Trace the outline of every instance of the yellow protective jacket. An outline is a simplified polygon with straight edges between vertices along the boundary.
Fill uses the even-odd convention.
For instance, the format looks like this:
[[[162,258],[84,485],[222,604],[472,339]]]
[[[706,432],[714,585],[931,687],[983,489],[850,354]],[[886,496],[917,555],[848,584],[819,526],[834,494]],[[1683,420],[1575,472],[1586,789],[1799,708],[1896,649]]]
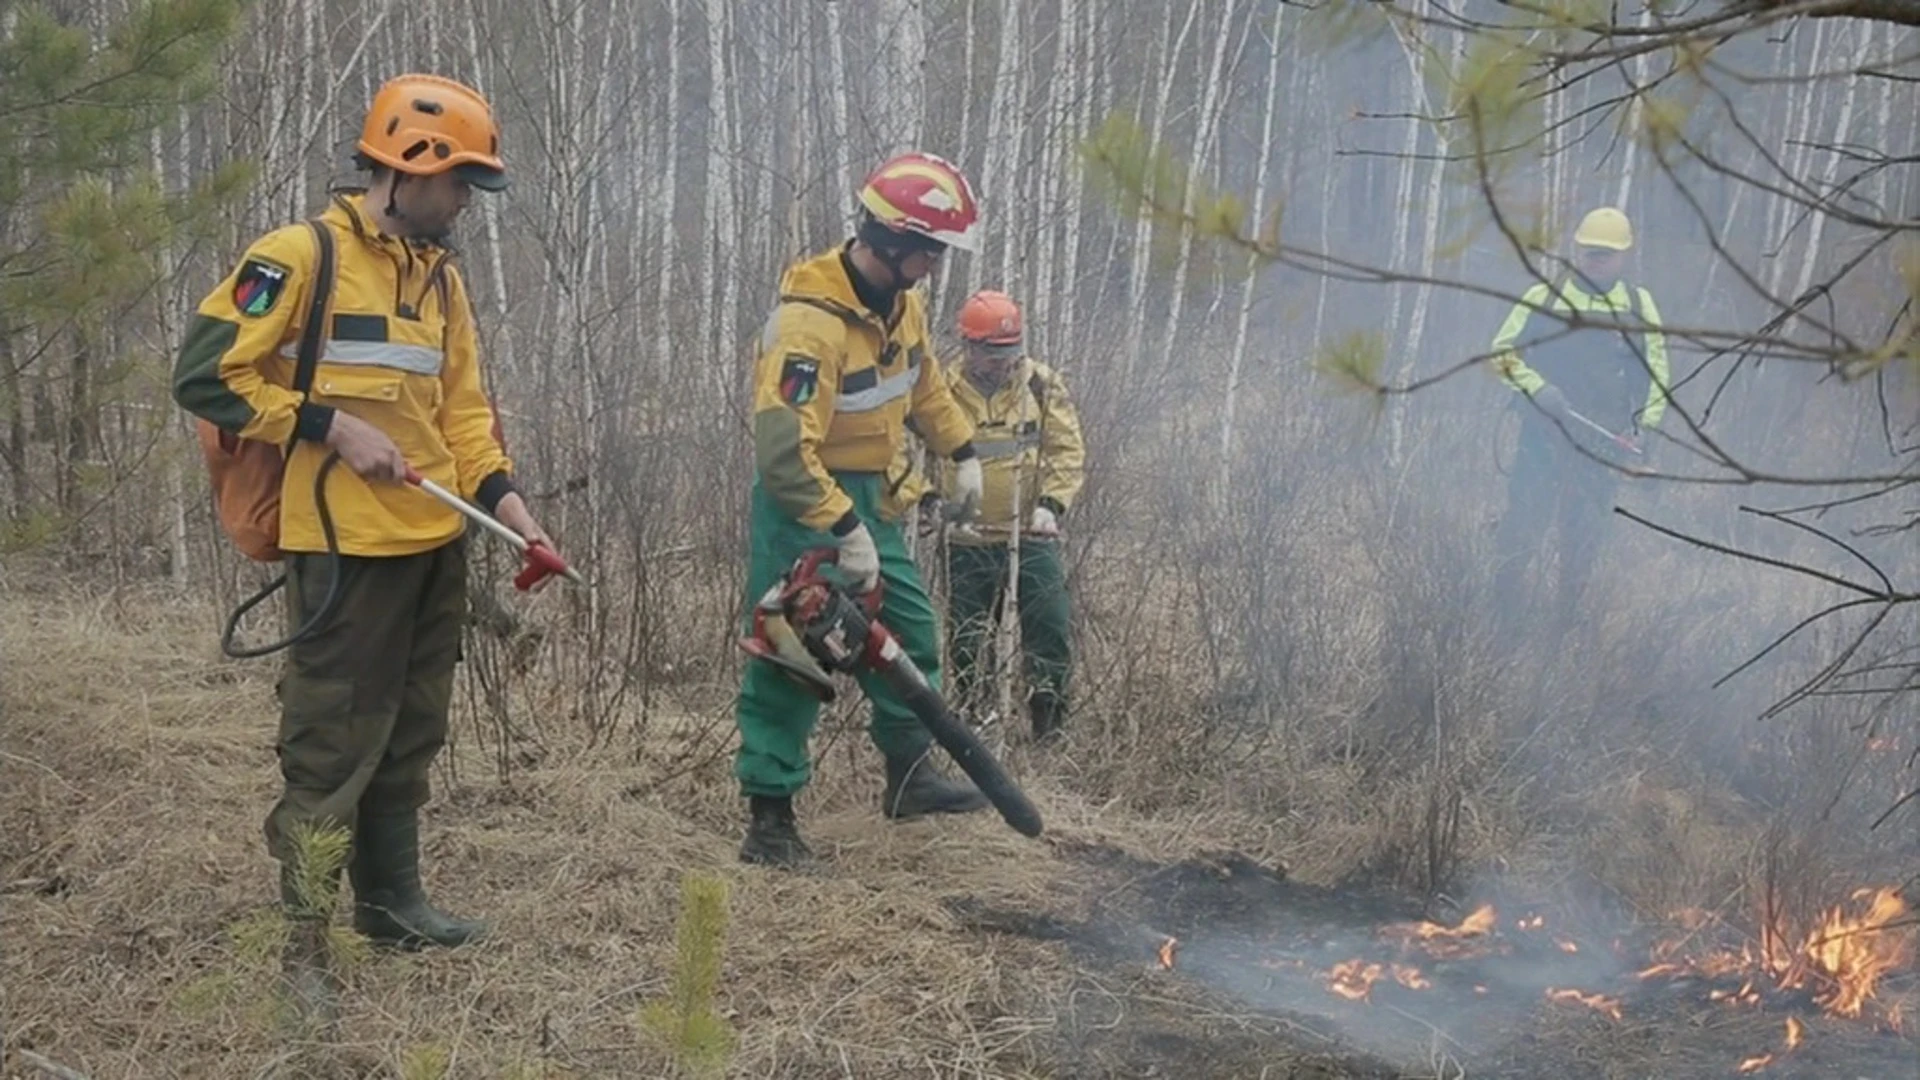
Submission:
[[[1619,281],[1605,294],[1588,293],[1568,281],[1553,289],[1543,283],[1529,288],[1510,313],[1491,343],[1493,367],[1507,385],[1532,397],[1548,384],[1560,386],[1575,409],[1618,432],[1631,424],[1648,430],[1658,425],[1667,406],[1671,379],[1668,355],[1659,310],[1647,290]],[[1541,307],[1557,313],[1579,312],[1598,326],[1572,331],[1560,318],[1540,312]]]
[[[905,444],[905,426],[909,417],[936,453],[963,459],[972,454],[973,426],[955,403],[930,348],[922,297],[911,289],[898,294],[890,319],[866,310],[856,293],[840,247],[791,265],[782,276],[778,304],[764,325],[755,369],[753,419],[758,480],[777,505],[806,527],[841,534],[857,523],[851,499],[832,476],[837,472],[883,474]]]
[[[280,547],[288,552],[324,552],[326,545],[313,495],[314,477],[329,452],[322,442],[336,410],[348,412],[386,432],[418,473],[491,510],[511,488],[512,464],[494,435],[494,414],[480,376],[474,319],[464,285],[446,249],[385,236],[372,224],[360,195],[337,195],[321,217],[336,242],[336,274],[329,325],[308,402],[290,388],[317,261],[317,243],[305,223],[282,227],[257,239],[226,278],[202,299],[176,358],[172,393],[179,406],[239,436],[291,447],[282,488]],[[405,483],[369,483],[342,463],[329,471],[325,496],[342,555],[393,556],[429,551],[461,535],[466,519],[431,496]]]
[[[983,528],[978,536],[954,533],[954,543],[1002,543],[1016,521],[1025,529],[1036,506],[1045,505],[1063,519],[1084,484],[1085,447],[1079,418],[1063,380],[1052,368],[1030,357],[1023,357],[1011,368],[1004,384],[989,396],[981,393],[958,362],[947,367],[945,376],[957,404],[976,426],[974,446],[982,462],[984,493],[976,525]],[[954,469],[945,465],[936,472],[943,499],[954,498]],[[1015,501],[1016,477],[1019,499]]]

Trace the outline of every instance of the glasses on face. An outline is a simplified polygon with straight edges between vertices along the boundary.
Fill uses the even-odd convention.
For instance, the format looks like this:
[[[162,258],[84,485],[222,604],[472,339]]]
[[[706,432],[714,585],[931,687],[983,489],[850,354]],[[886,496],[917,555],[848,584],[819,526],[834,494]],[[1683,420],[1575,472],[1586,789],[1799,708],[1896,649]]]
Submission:
[[[1581,247],[1578,254],[1581,260],[1589,262],[1600,262],[1619,257],[1622,253],[1613,249],[1601,247]]]

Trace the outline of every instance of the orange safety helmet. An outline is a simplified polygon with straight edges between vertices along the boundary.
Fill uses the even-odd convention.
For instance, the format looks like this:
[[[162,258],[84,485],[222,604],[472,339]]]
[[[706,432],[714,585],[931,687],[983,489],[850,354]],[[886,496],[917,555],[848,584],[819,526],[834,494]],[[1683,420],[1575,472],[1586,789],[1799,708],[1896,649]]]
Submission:
[[[1023,318],[1020,306],[1006,293],[993,290],[981,290],[966,300],[959,312],[957,319],[960,334],[966,341],[997,345],[1013,345],[1022,342]]]
[[[871,173],[859,190],[859,201],[877,222],[896,233],[913,233],[964,251],[977,251],[978,202],[965,176],[949,162],[932,154],[909,152],[887,160]]]
[[[507,185],[505,166],[499,155],[500,132],[487,101],[477,91],[457,81],[436,75],[415,73],[398,76],[381,86],[366,114],[357,150],[365,159],[406,174],[431,175],[457,169],[464,180],[486,190],[503,190]]]

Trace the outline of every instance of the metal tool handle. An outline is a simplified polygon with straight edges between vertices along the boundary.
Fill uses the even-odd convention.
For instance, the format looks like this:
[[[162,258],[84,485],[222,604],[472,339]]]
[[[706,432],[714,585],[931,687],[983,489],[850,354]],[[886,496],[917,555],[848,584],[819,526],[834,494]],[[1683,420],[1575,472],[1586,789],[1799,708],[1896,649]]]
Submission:
[[[516,588],[525,592],[549,575],[559,575],[584,587],[587,583],[581,575],[547,545],[530,542],[508,526],[409,467],[406,478],[407,482],[432,495],[509,543],[525,558],[527,565],[514,580]]]

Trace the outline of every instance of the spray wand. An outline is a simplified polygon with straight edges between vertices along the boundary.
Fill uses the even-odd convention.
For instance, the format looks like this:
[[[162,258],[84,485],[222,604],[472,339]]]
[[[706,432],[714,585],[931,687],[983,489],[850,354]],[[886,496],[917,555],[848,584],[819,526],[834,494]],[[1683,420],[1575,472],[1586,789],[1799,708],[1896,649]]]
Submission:
[[[521,591],[527,591],[549,576],[559,575],[582,587],[590,587],[584,577],[546,544],[529,541],[497,519],[424,476],[409,465],[405,481],[433,496],[506,541],[523,555],[528,565],[514,578],[515,587]]]

